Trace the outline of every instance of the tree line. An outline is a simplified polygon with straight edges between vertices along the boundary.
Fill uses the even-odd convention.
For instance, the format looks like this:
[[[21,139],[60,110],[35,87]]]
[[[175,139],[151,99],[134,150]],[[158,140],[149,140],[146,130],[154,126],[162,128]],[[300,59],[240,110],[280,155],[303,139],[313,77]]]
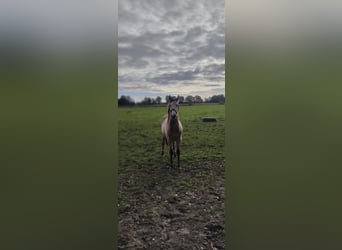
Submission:
[[[192,104],[195,103],[222,103],[222,105],[225,101],[225,97],[222,93],[221,95],[214,95],[210,97],[204,99],[200,96],[198,95],[194,95],[196,96],[189,95],[185,97],[183,96],[179,96],[179,99],[180,103]],[[158,96],[156,98],[146,97],[142,100],[139,102],[135,102],[134,99],[129,96],[122,95],[118,100],[118,105],[121,106],[145,105],[150,105],[161,104],[162,102],[162,97]],[[178,97],[176,96],[167,95],[164,100],[167,102],[169,99],[174,100]]]

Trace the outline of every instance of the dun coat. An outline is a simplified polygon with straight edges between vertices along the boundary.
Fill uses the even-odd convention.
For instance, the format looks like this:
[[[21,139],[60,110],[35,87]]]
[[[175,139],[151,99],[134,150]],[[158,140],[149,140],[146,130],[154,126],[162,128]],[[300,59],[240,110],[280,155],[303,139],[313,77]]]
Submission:
[[[183,127],[179,119],[179,97],[174,101],[168,100],[168,114],[164,115],[161,126],[162,138],[162,150],[161,154],[164,155],[164,146],[165,144],[169,146],[170,164],[173,168],[173,157],[177,157],[178,168],[180,165],[180,146],[182,142]]]

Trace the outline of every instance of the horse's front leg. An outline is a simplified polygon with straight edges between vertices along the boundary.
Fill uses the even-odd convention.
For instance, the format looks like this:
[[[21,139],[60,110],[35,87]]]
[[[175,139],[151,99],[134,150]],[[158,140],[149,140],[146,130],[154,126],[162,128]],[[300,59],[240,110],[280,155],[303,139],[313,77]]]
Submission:
[[[165,137],[163,137],[162,140],[162,146],[161,155],[165,154],[164,153],[164,147],[165,141]]]
[[[178,139],[176,143],[177,151],[177,163],[179,164],[177,164],[179,169],[180,165],[180,142]]]
[[[169,150],[170,157],[170,161],[171,169],[173,166],[173,161],[172,160],[173,156],[173,152],[171,144],[170,146],[170,152]]]
[[[172,146],[173,152],[173,156],[176,157],[175,144],[175,142],[173,142]]]

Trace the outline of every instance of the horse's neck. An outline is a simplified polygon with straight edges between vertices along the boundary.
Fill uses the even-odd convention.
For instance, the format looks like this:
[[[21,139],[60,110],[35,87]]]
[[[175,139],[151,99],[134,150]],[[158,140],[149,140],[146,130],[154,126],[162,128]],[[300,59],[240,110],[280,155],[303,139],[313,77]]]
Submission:
[[[179,127],[178,118],[178,117],[175,119],[171,119],[169,116],[169,120],[170,128],[175,129],[173,128],[178,128]]]

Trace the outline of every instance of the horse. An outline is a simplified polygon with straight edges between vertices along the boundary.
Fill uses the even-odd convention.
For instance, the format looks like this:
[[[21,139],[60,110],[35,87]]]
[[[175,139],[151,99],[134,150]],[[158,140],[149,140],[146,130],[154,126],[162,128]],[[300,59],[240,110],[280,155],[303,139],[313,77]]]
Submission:
[[[168,113],[163,116],[162,121],[161,127],[162,137],[162,148],[161,155],[165,154],[164,153],[164,146],[165,144],[169,146],[170,164],[173,168],[173,163],[172,158],[177,156],[178,168],[180,167],[180,146],[182,142],[183,127],[178,115],[179,111],[179,96],[177,99],[173,101],[169,99],[167,101]],[[176,145],[176,153],[175,150],[175,143]]]

